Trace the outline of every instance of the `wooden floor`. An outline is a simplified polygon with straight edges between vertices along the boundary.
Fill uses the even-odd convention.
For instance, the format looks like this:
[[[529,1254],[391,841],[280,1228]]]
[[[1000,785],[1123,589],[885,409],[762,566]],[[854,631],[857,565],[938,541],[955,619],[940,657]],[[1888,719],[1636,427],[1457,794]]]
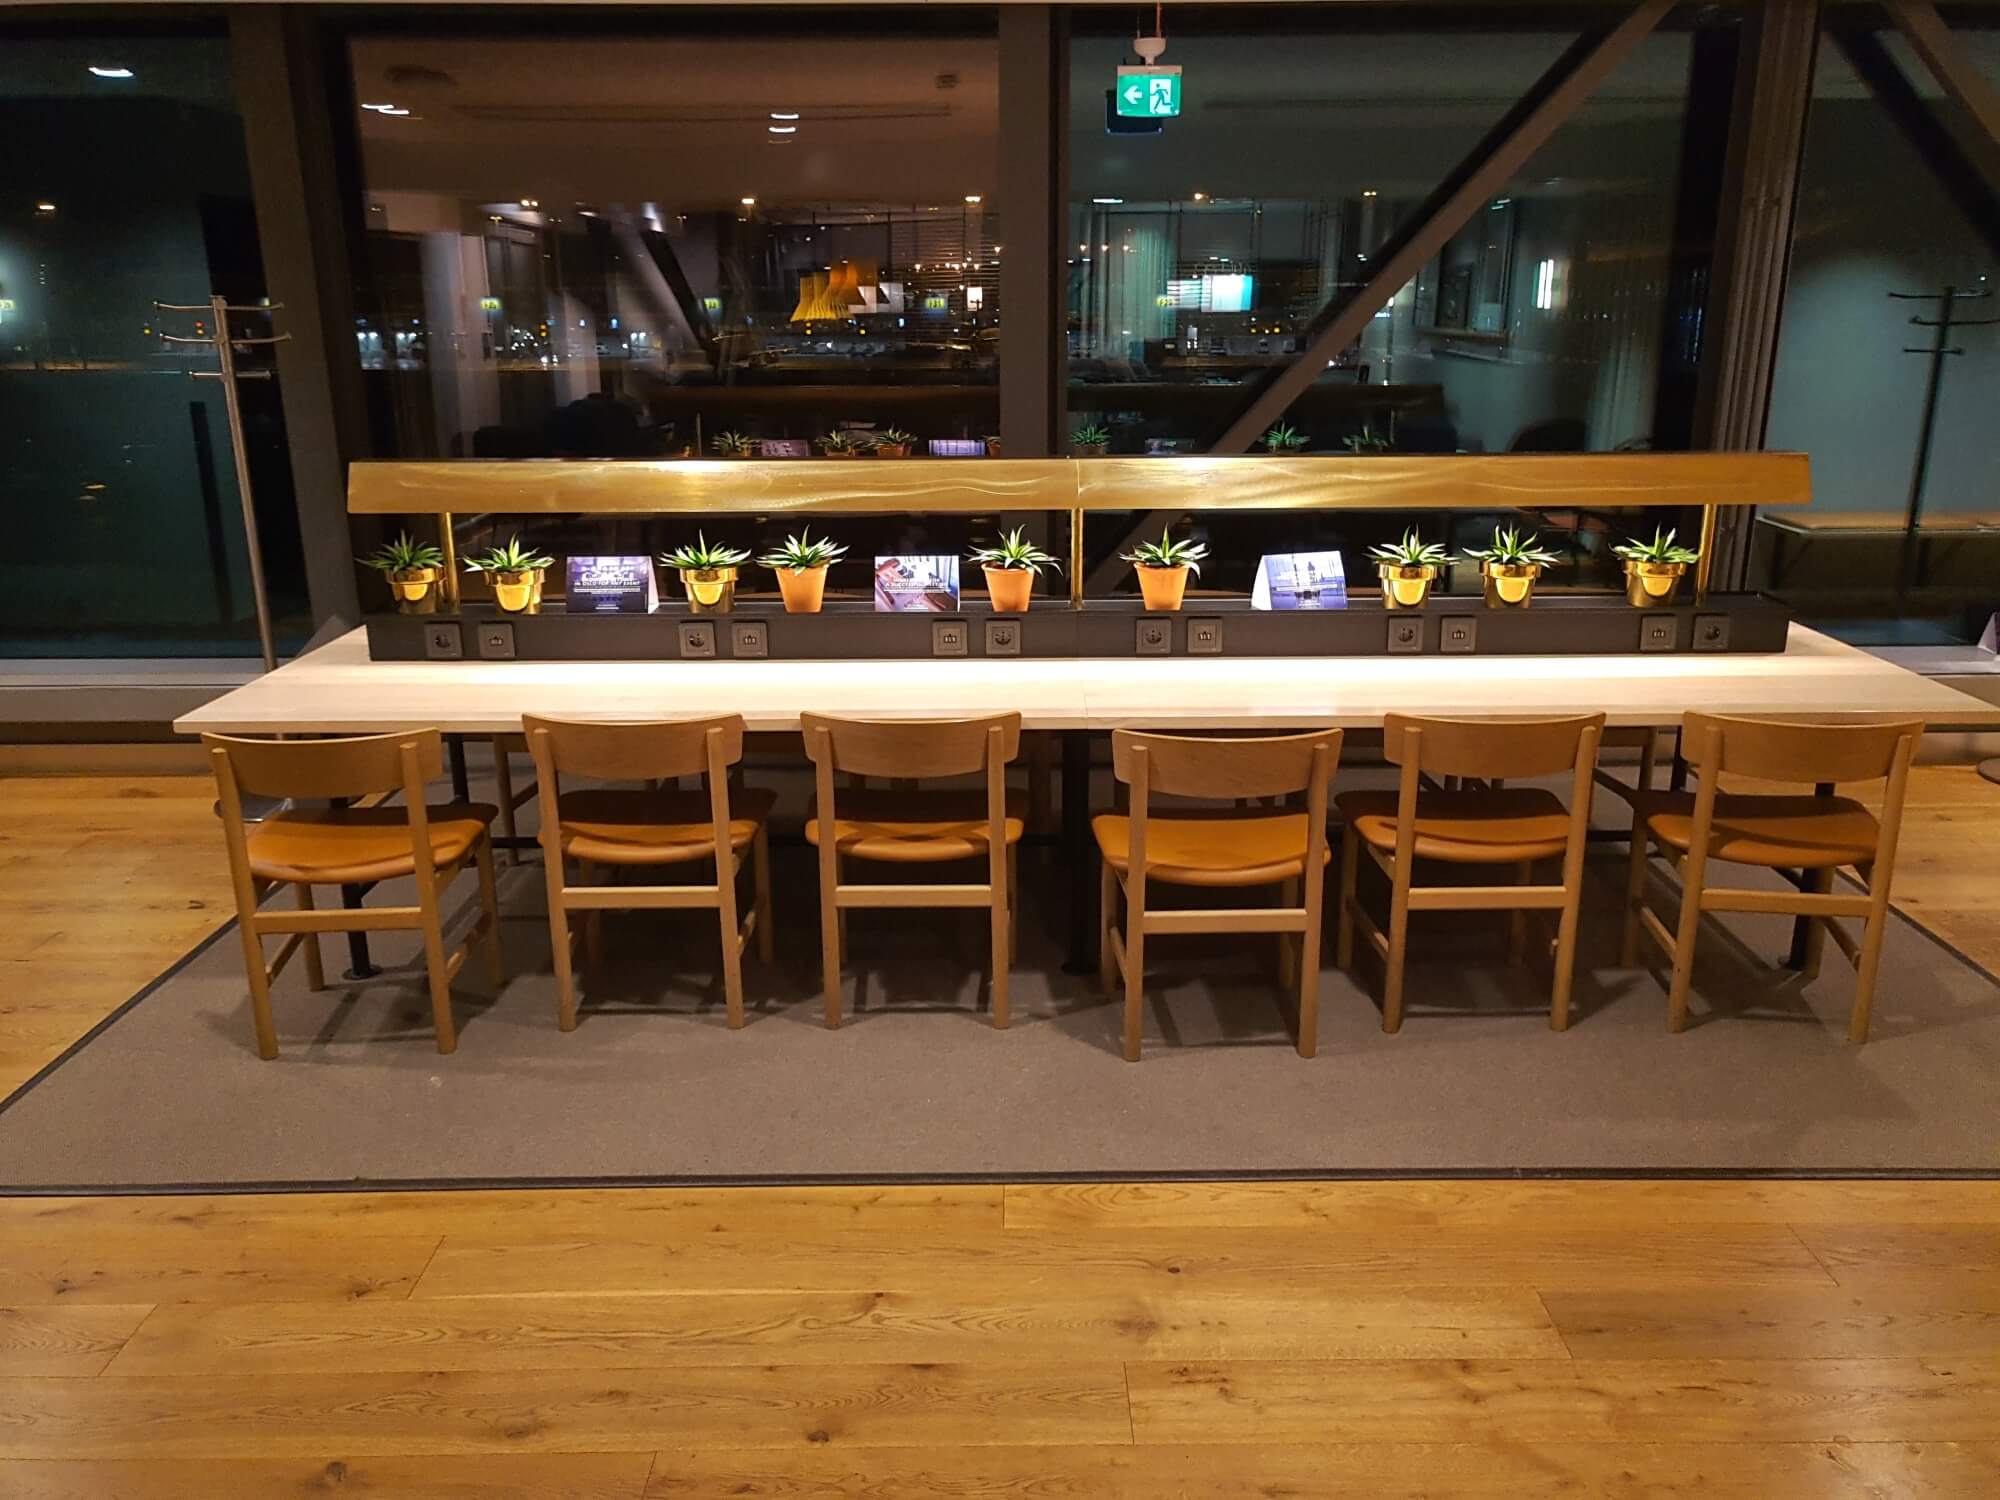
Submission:
[[[0,1200],[0,1496],[8,1500],[201,1500],[347,1494],[411,1500],[719,1496],[1302,1500],[1868,1500],[2000,1497],[2000,1183],[1588,1182],[1581,1181],[949,1186]],[[172,778],[0,780],[0,1090],[12,1087],[227,916],[228,896],[206,783]],[[1918,781],[1898,895],[1969,954],[2000,965],[1994,888],[2000,791],[1962,770],[1924,770]]]

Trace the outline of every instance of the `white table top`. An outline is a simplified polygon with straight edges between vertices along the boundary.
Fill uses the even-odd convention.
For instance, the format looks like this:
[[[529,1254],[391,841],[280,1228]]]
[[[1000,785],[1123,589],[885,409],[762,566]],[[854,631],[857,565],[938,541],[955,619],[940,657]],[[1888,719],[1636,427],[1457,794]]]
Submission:
[[[589,719],[643,719],[741,713],[752,731],[796,729],[802,709],[867,717],[952,717],[1019,709],[1029,729],[1375,726],[1391,711],[1479,717],[1605,711],[1612,726],[1673,725],[1689,710],[1827,718],[1906,715],[1936,726],[1992,723],[2000,709],[1795,624],[1783,654],[1404,657],[626,662],[372,662],[359,629],[176,720],[181,733],[380,732],[428,726],[468,735],[519,731],[522,713]]]

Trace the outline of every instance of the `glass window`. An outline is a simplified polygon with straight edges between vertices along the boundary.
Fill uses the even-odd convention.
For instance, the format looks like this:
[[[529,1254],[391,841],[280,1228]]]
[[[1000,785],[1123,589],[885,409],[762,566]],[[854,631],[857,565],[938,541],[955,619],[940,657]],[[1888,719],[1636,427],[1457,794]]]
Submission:
[[[674,12],[645,35],[366,35],[350,44],[369,229],[356,344],[389,454],[402,457],[670,456],[735,449],[785,457],[907,433],[920,451],[977,456],[997,429],[998,262],[1005,247],[996,193],[998,76],[992,11],[842,11],[804,20],[745,12]]]
[[[1808,619],[1866,645],[1976,640],[2000,595],[2000,425],[1993,420],[2000,381],[2000,325],[1981,321],[2000,318],[2000,238],[1991,190],[1961,177],[1911,138],[1942,97],[1937,83],[1894,33],[1859,31],[1820,41],[1766,445],[1811,453],[1815,503],[1806,514],[1766,513],[1754,531],[1754,576]],[[2000,75],[2000,31],[1958,29],[1953,45]]]
[[[255,655],[257,635],[228,425],[218,384],[189,377],[216,368],[212,352],[163,343],[159,334],[208,332],[206,318],[155,315],[153,301],[200,303],[217,291],[240,303],[264,297],[241,126],[233,104],[227,42],[221,35],[20,33],[0,39],[0,495],[10,533],[6,589],[0,589],[0,657]],[[252,479],[273,608],[281,636],[302,637],[307,622],[303,569],[276,378],[240,382]]]

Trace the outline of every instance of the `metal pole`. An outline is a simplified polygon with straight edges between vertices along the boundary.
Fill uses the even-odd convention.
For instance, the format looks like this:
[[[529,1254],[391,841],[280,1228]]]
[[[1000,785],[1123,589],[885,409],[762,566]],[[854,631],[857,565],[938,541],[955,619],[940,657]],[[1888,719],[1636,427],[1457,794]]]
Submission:
[[[1705,603],[1709,593],[1713,567],[1719,508],[1713,504],[1703,505],[1696,565],[1696,603]]]
[[[1920,557],[1920,521],[1932,444],[1942,373],[1958,289],[1947,284],[1941,299],[1941,314],[1934,324],[1935,334],[1931,350],[1920,427],[1906,501],[1904,531],[1898,579],[1898,598],[1905,596],[1915,586]]]
[[[215,323],[214,344],[217,352],[243,520],[244,538],[265,671],[275,670],[276,659],[263,561],[249,470],[228,318],[231,313],[224,297],[216,293],[209,300]]]

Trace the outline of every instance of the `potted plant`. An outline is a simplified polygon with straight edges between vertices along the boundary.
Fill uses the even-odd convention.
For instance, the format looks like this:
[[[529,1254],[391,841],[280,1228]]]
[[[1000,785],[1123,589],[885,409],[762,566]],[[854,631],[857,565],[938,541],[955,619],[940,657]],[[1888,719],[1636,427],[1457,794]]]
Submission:
[[[1038,546],[1026,540],[1021,527],[1004,534],[997,545],[975,549],[968,558],[982,567],[992,607],[996,612],[1019,613],[1028,609],[1035,577],[1043,566],[1059,567],[1057,560]]]
[[[1261,442],[1266,452],[1275,455],[1294,455],[1304,452],[1310,445],[1310,438],[1287,424],[1281,423],[1269,429],[1263,436]]]
[[[371,555],[356,560],[383,573],[401,612],[409,614],[427,614],[435,612],[437,601],[436,586],[443,575],[444,561],[441,550],[433,544],[414,542],[406,531]]]
[[[555,562],[552,556],[522,546],[517,534],[508,543],[467,559],[466,567],[485,576],[492,585],[499,609],[511,613],[539,613],[544,573]]]
[[[1423,606],[1441,569],[1452,561],[1442,545],[1423,541],[1413,527],[1396,543],[1381,545],[1371,549],[1369,555],[1377,564],[1385,607],[1392,609],[1418,608]]]
[[[1556,554],[1538,544],[1538,535],[1532,534],[1523,541],[1513,527],[1502,530],[1496,526],[1490,547],[1480,549],[1467,549],[1467,557],[1479,561],[1487,607],[1496,608],[1526,608],[1531,603],[1535,584],[1543,568],[1558,561]]]
[[[711,439],[711,446],[718,456],[725,458],[743,459],[757,456],[757,441],[748,434],[733,430],[725,430]]]
[[[873,451],[877,458],[905,458],[909,456],[915,439],[913,435],[900,429],[892,427],[883,430],[874,437]]]
[[[1360,431],[1346,437],[1342,444],[1355,456],[1364,456],[1388,452],[1391,446],[1389,440],[1375,433],[1371,424],[1364,424]]]
[[[851,434],[839,430],[825,434],[816,440],[823,456],[828,458],[851,459],[859,456],[862,447]]]
[[[828,567],[845,553],[846,547],[826,539],[812,539],[808,530],[799,535],[787,537],[783,545],[757,560],[776,572],[785,610],[789,613],[816,613],[821,610]]]
[[[986,435],[983,439],[986,457],[1002,457],[1002,440],[1000,436],[996,435]]]
[[[702,534],[696,544],[686,545],[661,557],[662,565],[678,570],[693,614],[726,613],[732,611],[738,568],[751,557],[748,549],[708,544]]]
[[[1100,424],[1093,422],[1073,429],[1071,443],[1074,456],[1102,456],[1107,453],[1111,435],[1109,429]]]
[[[1688,567],[1698,560],[1698,552],[1675,542],[1675,530],[1656,528],[1655,537],[1649,542],[1629,540],[1614,547],[1613,552],[1623,560],[1627,602],[1636,607],[1649,608],[1671,604]]]
[[[1206,546],[1191,539],[1172,541],[1164,530],[1159,543],[1143,542],[1121,558],[1134,565],[1146,607],[1151,610],[1174,611],[1181,607],[1189,574],[1199,575],[1199,563],[1206,555]]]

